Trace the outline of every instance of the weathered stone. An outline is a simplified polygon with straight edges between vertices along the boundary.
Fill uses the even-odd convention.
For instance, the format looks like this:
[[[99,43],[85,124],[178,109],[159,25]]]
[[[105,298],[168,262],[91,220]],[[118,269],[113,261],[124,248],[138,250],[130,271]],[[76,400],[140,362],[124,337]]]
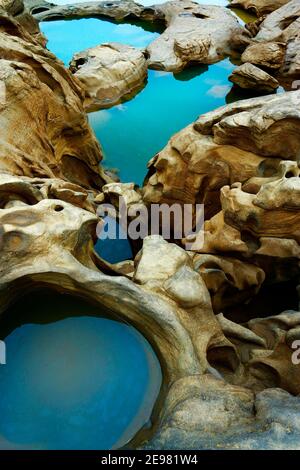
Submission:
[[[171,204],[176,202],[188,204],[205,203],[205,217],[208,218],[217,213],[220,208],[219,192],[222,186],[238,181],[244,182],[253,176],[258,175],[258,169],[263,159],[250,152],[245,152],[233,146],[221,145],[215,145],[213,137],[201,135],[192,126],[188,126],[170,139],[166,147],[148,163],[150,177],[146,179],[144,189],[144,202],[149,203],[166,203]]]
[[[234,16],[226,8],[212,6],[200,5],[190,1],[183,2],[168,2],[156,8],[163,11],[167,25],[167,29],[146,48],[150,56],[148,63],[150,68],[167,70],[168,71],[177,72],[181,70],[190,63],[196,63],[211,64],[219,61],[227,55],[232,54],[231,43],[231,37],[242,30]],[[222,23],[222,28],[218,27]]]
[[[9,14],[13,16],[17,15],[23,12],[24,8],[24,5],[23,0],[1,0],[0,3],[0,8],[3,9]]]
[[[88,126],[82,104],[84,97],[80,83],[54,57],[39,45],[39,40],[15,19],[3,14],[0,32],[1,76],[5,84],[8,98],[0,106],[0,124],[4,130],[0,145],[0,210],[0,315],[25,291],[29,292],[37,287],[46,287],[85,298],[140,330],[157,352],[163,371],[163,387],[153,415],[154,426],[138,433],[128,446],[149,449],[204,449],[233,448],[250,449],[299,448],[300,386],[299,364],[292,362],[293,342],[299,339],[300,313],[292,309],[275,316],[267,307],[261,319],[256,312],[245,318],[246,304],[267,285],[293,280],[294,285],[298,284],[300,254],[299,183],[299,92],[244,101],[224,107],[200,117],[197,122],[177,134],[151,163],[151,171],[142,196],[141,191],[133,184],[112,183],[102,186],[106,179],[98,165],[100,150]],[[136,258],[112,266],[97,256],[93,248],[99,219],[95,214],[99,203],[110,202],[119,212],[118,197],[123,198],[129,208],[141,207],[152,202],[210,203],[205,226],[204,246],[198,253],[188,251],[157,236],[146,237]],[[114,2],[108,9],[110,15],[130,16],[130,8],[137,12],[137,17],[164,17],[167,6],[146,8],[130,2]],[[197,44],[176,39],[176,51],[186,61],[190,55],[190,47],[200,55],[201,49]],[[106,7],[92,3],[75,7],[75,11],[98,11]],[[238,303],[242,310],[240,323],[235,322],[231,310]],[[59,8],[71,14],[72,8],[48,6],[41,2],[49,15]],[[66,168],[65,157],[73,159],[73,164]],[[181,7],[191,2],[181,2]]]
[[[265,273],[260,267],[245,261],[241,261],[237,259],[224,256],[217,256],[210,254],[205,254],[205,250],[203,254],[195,254],[193,258],[194,269],[200,273],[210,293],[213,307],[215,313],[219,313],[225,308],[242,303],[251,298],[259,291],[265,279]]]
[[[268,73],[253,65],[249,63],[245,63],[234,70],[230,76],[229,80],[240,87],[246,89],[253,89],[261,91],[270,92],[274,92],[279,86],[279,82]]]
[[[270,13],[284,5],[291,0],[231,0],[230,5],[232,7],[240,7],[254,12],[257,16],[261,16]]]
[[[0,33],[0,51],[1,57],[0,78],[2,87],[6,88],[0,104],[0,125],[3,131],[0,141],[0,168],[2,172],[8,172],[21,176],[61,178],[91,188],[101,188],[102,183],[109,181],[99,166],[102,156],[100,147],[90,128],[82,107],[83,92],[79,82],[63,66],[52,54],[43,48],[13,19],[6,17]],[[14,27],[18,36],[6,34]]]
[[[82,82],[86,91],[86,95],[84,103],[86,111],[93,111],[113,106],[133,96],[145,86],[147,75],[147,67],[146,60],[142,52],[135,48],[117,43],[107,43],[75,54],[70,64],[70,69],[75,76]]]
[[[155,69],[178,72],[191,63],[195,62],[209,64],[217,62],[234,53],[231,38],[244,30],[236,18],[230,11],[223,7],[208,5],[201,5],[189,0],[177,0],[146,7],[132,1],[98,2],[90,2],[72,5],[57,6],[41,1],[27,2],[38,20],[65,18],[78,18],[90,16],[113,18],[118,21],[132,18],[149,21],[161,26],[164,21],[167,29],[147,47],[148,61],[148,66]],[[222,23],[222,28],[218,27]]]
[[[298,160],[300,152],[300,142],[299,138],[300,120],[299,104],[300,100],[300,91],[295,91],[274,96],[274,95],[240,101],[223,107],[202,116],[197,120],[194,126],[197,131],[204,134],[213,134],[215,143],[222,145],[233,145],[239,148],[247,151],[251,151],[259,155],[274,157],[278,157],[283,159]]]
[[[259,30],[255,37],[255,41],[259,43],[264,48],[270,42],[279,42],[285,44],[286,48],[284,60],[279,72],[284,77],[298,77],[300,70],[300,41],[299,37],[300,23],[300,5],[298,0],[291,0],[280,8],[266,17],[263,22],[259,25]]]
[[[269,69],[280,69],[284,62],[286,47],[284,43],[276,42],[264,42],[262,43],[254,43],[248,46],[241,58],[242,62],[246,63],[250,63],[258,66],[265,67]]]

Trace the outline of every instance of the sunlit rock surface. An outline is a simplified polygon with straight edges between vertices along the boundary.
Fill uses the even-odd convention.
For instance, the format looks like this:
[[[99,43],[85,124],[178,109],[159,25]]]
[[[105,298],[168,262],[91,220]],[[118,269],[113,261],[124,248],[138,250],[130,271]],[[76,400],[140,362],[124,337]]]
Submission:
[[[83,90],[80,84],[51,53],[46,50],[18,23],[14,19],[2,15],[2,29],[0,33],[1,68],[0,77],[3,94],[0,105],[0,124],[3,131],[0,141],[0,171],[35,177],[59,177],[75,183],[79,183],[88,188],[101,187],[106,178],[99,166],[102,156],[101,149],[88,124],[87,118],[83,111]]]
[[[257,16],[261,16],[270,13],[284,5],[291,0],[231,0],[229,4],[233,7],[241,7],[247,10],[254,11]]]
[[[160,26],[165,23],[165,31],[147,47],[148,61],[148,66],[155,69],[175,72],[179,72],[191,63],[211,64],[219,61],[228,55],[234,54],[231,41],[232,36],[244,30],[236,18],[227,8],[210,5],[201,5],[190,0],[183,1],[173,1],[146,7],[132,1],[100,2],[90,2],[72,5],[56,6],[46,2],[30,1],[27,5],[38,20],[64,19],[71,18],[80,18],[86,16],[101,16],[118,20],[132,19],[149,21]],[[218,28],[221,23],[223,28]]]
[[[291,0],[268,16],[259,24],[258,29],[255,33],[252,42],[245,51],[243,55],[243,60],[255,64],[259,64],[279,69],[279,76],[296,79],[300,72],[300,43],[299,36],[300,14],[300,5],[298,0]]]
[[[83,105],[85,97],[82,85],[52,54],[43,49],[39,35],[33,35],[14,18],[2,12],[2,24],[0,32],[1,82],[5,84],[6,98],[0,104],[0,124],[3,130],[0,145],[0,311],[1,315],[19,296],[38,287],[45,287],[82,297],[137,328],[151,343],[161,363],[164,381],[149,430],[142,429],[127,446],[132,448],[161,449],[299,449],[300,388],[298,363],[293,360],[293,342],[300,337],[299,301],[295,288],[299,284],[300,200],[299,156],[300,150],[299,91],[239,101],[200,116],[197,121],[175,135],[161,152],[150,161],[148,175],[142,191],[133,184],[112,183],[98,166],[102,152],[88,124]],[[133,259],[115,265],[105,262],[93,249],[100,220],[96,213],[101,202],[109,202],[119,211],[117,200],[121,194],[130,207],[144,208],[152,203],[204,203],[207,208],[203,246],[194,251],[184,249],[186,240],[167,241],[157,234],[145,238]],[[114,2],[108,9],[112,18],[125,18],[134,11],[137,18],[158,14],[164,19],[165,6],[147,9],[131,2]],[[36,13],[37,17],[70,17],[72,8],[45,6]],[[188,64],[186,52],[191,45],[178,41],[176,68]],[[105,7],[93,4],[75,7],[74,16],[84,16]],[[273,297],[277,300],[282,284],[290,286],[281,300],[287,306],[274,312]],[[291,8],[290,27],[295,28],[297,11],[293,0],[283,8]],[[275,28],[266,41],[281,42]],[[173,63],[173,51],[170,61],[161,61],[163,69]],[[276,15],[283,15],[279,8],[264,21]],[[221,55],[226,51],[221,41]]]
[[[249,63],[245,63],[235,69],[229,78],[233,83],[244,89],[253,89],[262,91],[267,92],[274,92],[279,86],[278,81],[269,74],[263,70]]]
[[[134,96],[140,90],[144,87],[147,76],[147,69],[146,60],[142,52],[135,48],[117,43],[107,43],[75,54],[70,64],[70,70],[83,84],[87,94],[85,99],[84,106],[87,111],[94,111],[98,109],[108,108]]]

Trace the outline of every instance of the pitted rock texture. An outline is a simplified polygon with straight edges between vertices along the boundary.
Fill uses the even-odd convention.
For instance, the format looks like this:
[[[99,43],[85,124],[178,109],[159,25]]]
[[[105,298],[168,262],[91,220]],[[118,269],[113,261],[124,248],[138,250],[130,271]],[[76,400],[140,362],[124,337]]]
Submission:
[[[70,70],[82,83],[86,91],[86,97],[84,102],[84,106],[87,111],[95,111],[99,109],[108,108],[132,97],[145,86],[147,75],[147,66],[145,57],[142,52],[136,48],[117,43],[107,43],[75,54],[70,63]]]

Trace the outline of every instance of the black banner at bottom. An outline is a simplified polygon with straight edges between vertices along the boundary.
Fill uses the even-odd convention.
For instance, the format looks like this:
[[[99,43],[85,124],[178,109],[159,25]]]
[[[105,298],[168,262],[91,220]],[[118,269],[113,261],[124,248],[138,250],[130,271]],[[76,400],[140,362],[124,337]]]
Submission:
[[[238,450],[228,451],[219,450],[215,451],[206,450],[200,451],[170,451],[166,450],[150,451],[126,451],[121,450],[119,451],[0,451],[0,464],[13,462],[21,464],[32,463],[40,463],[47,466],[47,464],[67,464],[73,463],[77,466],[86,465],[104,469],[118,466],[129,469],[135,469],[140,467],[168,465],[173,466],[188,466],[191,468],[197,468],[207,466],[218,465],[223,466],[228,464],[232,468],[246,464],[247,466],[257,464],[261,466],[266,465],[270,465],[271,458],[276,458],[276,464],[284,464],[284,466],[297,464],[297,458],[299,454],[297,452],[273,451],[242,451]]]

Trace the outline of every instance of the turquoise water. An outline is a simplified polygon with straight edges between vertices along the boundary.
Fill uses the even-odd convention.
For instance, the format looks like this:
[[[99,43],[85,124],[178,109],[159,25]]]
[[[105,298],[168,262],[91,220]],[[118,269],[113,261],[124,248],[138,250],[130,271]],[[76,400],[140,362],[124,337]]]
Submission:
[[[102,110],[89,115],[90,122],[97,136],[103,147],[105,158],[103,164],[108,168],[118,170],[118,174],[122,182],[133,181],[138,184],[142,184],[147,171],[147,163],[167,142],[172,135],[193,121],[201,114],[223,105],[231,89],[232,84],[228,81],[228,77],[234,66],[228,59],[214,65],[193,67],[177,75],[158,71],[149,71],[148,85],[132,100],[107,110]],[[124,24],[117,25],[106,21],[95,19],[84,19],[80,20],[47,22],[41,24],[41,28],[49,40],[48,48],[67,64],[74,53],[102,42],[117,41],[140,47],[145,46],[156,37],[157,33],[150,32],[134,25]]]
[[[203,66],[193,68],[176,75],[169,73],[157,71],[149,71],[148,82],[147,86],[132,100],[107,110],[102,110],[89,115],[90,122],[103,148],[105,156],[104,164],[109,168],[118,169],[121,181],[128,182],[132,181],[141,185],[147,172],[147,163],[153,156],[165,146],[171,136],[195,120],[199,115],[223,105],[231,88],[227,78],[234,66],[227,60],[209,67]]]
[[[7,353],[7,365],[0,365],[0,449],[109,449],[123,445],[148,421],[161,384],[161,373],[158,361],[147,341],[133,328],[125,324],[94,316],[106,314],[78,299],[43,291],[27,297],[9,310],[7,318],[0,321],[1,340],[5,338]]]
[[[133,258],[133,254],[131,246],[129,241],[126,236],[125,232],[115,219],[111,217],[107,216],[102,219],[106,223],[101,232],[101,238],[98,239],[94,247],[96,252],[100,257],[104,259],[110,263],[117,263],[123,261],[128,260]]]
[[[149,32],[139,26],[124,23],[118,24],[93,18],[65,21],[64,20],[45,22],[40,23],[41,29],[49,40],[47,47],[68,66],[73,54],[98,45],[105,42],[118,42],[127,44],[136,47],[146,47],[154,38],[158,36],[158,33]]]

